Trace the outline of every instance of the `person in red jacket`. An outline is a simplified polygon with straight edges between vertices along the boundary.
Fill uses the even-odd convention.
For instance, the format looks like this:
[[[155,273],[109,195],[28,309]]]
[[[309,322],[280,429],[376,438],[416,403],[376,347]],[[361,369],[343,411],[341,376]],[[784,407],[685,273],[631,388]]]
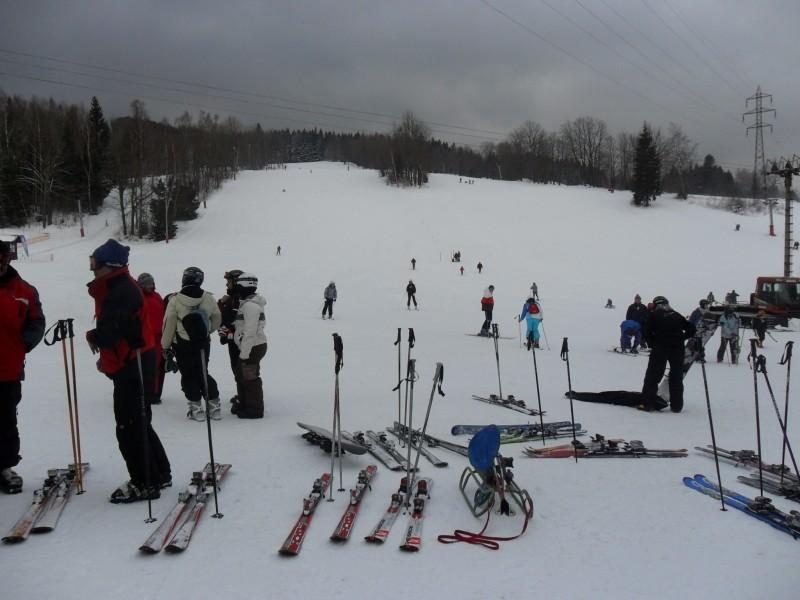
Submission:
[[[17,406],[21,400],[21,382],[24,378],[25,355],[41,341],[45,328],[45,319],[36,289],[21,278],[16,270],[10,266],[11,250],[9,243],[0,241],[0,490],[6,493],[18,493],[22,491],[23,480],[13,469],[21,460],[19,453],[21,445],[17,423]]]
[[[154,387],[156,343],[144,304],[144,295],[127,270],[129,248],[110,238],[90,255],[90,269],[94,274],[94,280],[87,284],[89,294],[94,298],[96,328],[87,332],[86,338],[93,353],[99,353],[98,369],[112,380],[116,435],[120,451],[128,469],[130,479],[112,493],[110,499],[111,503],[126,503],[160,497],[160,489],[171,485],[171,468],[164,449],[151,424],[152,413],[150,403]]]
[[[142,273],[137,277],[137,282],[144,296],[144,307],[154,339],[159,340],[161,336],[165,307],[164,301],[158,292],[155,291],[155,284],[153,276],[149,273]],[[156,366],[153,393],[151,404],[161,404],[161,399],[165,374],[165,362],[161,353],[156,352]]]
[[[492,316],[494,305],[493,293],[495,289],[493,285],[489,285],[484,291],[481,301],[481,310],[484,312],[485,316],[484,322],[478,335],[483,336],[490,336],[489,332],[492,322]]]

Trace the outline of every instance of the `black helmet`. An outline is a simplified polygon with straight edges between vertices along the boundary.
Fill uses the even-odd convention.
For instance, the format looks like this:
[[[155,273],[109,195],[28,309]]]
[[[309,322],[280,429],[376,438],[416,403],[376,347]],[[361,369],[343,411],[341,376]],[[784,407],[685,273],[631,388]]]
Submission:
[[[699,300],[699,305],[701,308],[705,308],[706,307],[708,303],[707,299],[703,299]]]
[[[183,271],[182,278],[182,286],[186,286],[193,285],[199,286],[203,284],[204,278],[204,272],[200,268],[196,267],[188,267]]]
[[[243,272],[235,279],[235,285],[244,291],[251,293],[253,293],[256,291],[258,284],[258,279],[254,274]]]
[[[236,282],[236,280],[243,272],[242,270],[234,269],[226,272],[225,271],[224,278],[233,282]]]
[[[656,309],[661,308],[665,308],[669,306],[669,302],[667,298],[663,296],[654,297],[652,302]]]

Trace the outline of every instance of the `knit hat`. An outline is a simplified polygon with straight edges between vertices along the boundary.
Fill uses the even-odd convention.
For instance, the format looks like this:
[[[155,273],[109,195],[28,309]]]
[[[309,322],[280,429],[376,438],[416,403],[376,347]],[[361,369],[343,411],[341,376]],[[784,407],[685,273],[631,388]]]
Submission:
[[[138,283],[140,287],[155,287],[154,277],[150,274],[145,272],[140,274],[137,279],[137,283]]]
[[[94,250],[91,256],[95,260],[97,267],[106,266],[116,268],[127,266],[130,248],[121,244],[115,240],[110,239]]]

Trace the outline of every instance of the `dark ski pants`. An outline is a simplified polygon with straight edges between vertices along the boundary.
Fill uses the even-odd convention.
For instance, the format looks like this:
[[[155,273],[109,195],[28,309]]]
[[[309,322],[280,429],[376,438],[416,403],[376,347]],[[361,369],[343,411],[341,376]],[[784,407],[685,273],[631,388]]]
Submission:
[[[485,319],[483,324],[481,328],[481,332],[486,333],[489,331],[492,323],[492,319],[493,307],[485,308],[483,310],[485,314]]]
[[[185,341],[179,338],[175,346],[175,353],[181,377],[181,389],[189,402],[200,402],[203,397],[204,384],[203,373],[203,364],[201,360],[201,349],[204,352],[208,386],[208,399],[215,399],[219,397],[218,387],[216,381],[207,371],[210,349],[210,345],[208,341],[200,345]]]
[[[0,469],[3,469],[16,466],[21,459],[19,455],[20,447],[20,440],[17,423],[17,406],[21,400],[21,381],[2,381],[0,385]]]
[[[247,418],[262,418],[264,414],[263,383],[260,377],[260,363],[267,351],[267,344],[261,344],[252,348],[248,358],[237,362],[236,374],[237,390],[239,398],[239,406],[237,415],[242,415]]]
[[[171,469],[169,461],[159,438],[151,425],[152,414],[151,409],[151,395],[149,391],[153,389],[155,365],[155,351],[149,351],[141,355],[145,394],[145,407],[144,424],[142,418],[142,402],[137,365],[127,365],[120,374],[112,377],[114,388],[113,392],[114,412],[116,423],[116,435],[120,451],[127,467],[130,479],[140,485],[146,484],[146,466],[149,461],[150,473],[150,484],[154,485],[171,479]],[[147,441],[145,448],[145,434]]]
[[[329,318],[332,318],[332,312],[334,299],[325,299],[322,314],[323,318],[325,315],[327,311]]]
[[[658,405],[657,394],[659,384],[664,375],[668,363],[670,367],[669,382],[670,408],[674,412],[681,412],[683,405],[683,367],[685,351],[683,345],[672,347],[653,347],[650,354],[642,390],[646,404],[652,408]]]
[[[417,305],[417,302],[414,293],[408,293],[407,306],[408,307],[410,307],[412,301],[416,309]]]
[[[738,337],[733,337],[729,338],[721,337],[721,342],[717,354],[717,362],[722,362],[724,359],[726,348],[728,344],[730,345],[731,361],[733,364],[737,364],[739,352],[738,343]]]
[[[156,374],[153,387],[154,392],[153,399],[153,403],[160,403],[166,374],[166,362],[163,357],[162,353],[158,352],[156,354]]]

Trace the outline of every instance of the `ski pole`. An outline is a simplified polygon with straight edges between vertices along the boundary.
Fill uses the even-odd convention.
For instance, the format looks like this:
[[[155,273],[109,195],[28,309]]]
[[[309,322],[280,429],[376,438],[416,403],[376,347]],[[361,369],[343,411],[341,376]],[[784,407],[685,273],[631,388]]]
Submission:
[[[224,515],[219,510],[218,501],[216,469],[217,465],[214,457],[212,436],[208,385],[207,360],[205,348],[201,346],[200,351],[200,356],[203,381],[203,395],[205,402],[205,406],[207,433],[211,466],[211,477],[214,494],[215,512],[211,518],[221,519]]]
[[[723,488],[721,478],[715,433],[710,400],[706,369],[705,352],[701,337],[695,337],[696,356],[696,360],[700,363],[705,392],[711,437],[719,488],[721,491]],[[720,494],[720,498],[722,506],[720,510],[726,511],[724,499],[724,494]]]
[[[757,370],[763,374],[778,420],[783,436],[784,447],[788,450],[795,472],[800,480],[800,472],[797,465],[792,448],[788,440],[786,432],[786,425],[780,414],[778,406],[768,378],[766,366],[766,359],[763,355],[759,355],[756,362],[757,366]]]
[[[337,429],[336,433],[338,448],[340,486],[338,489],[339,493],[345,491],[343,484],[342,463],[343,463],[341,418],[340,401],[339,373],[343,365],[343,344],[340,335],[334,335],[334,348],[336,357],[335,372],[335,405],[337,425]]]
[[[76,368],[75,364],[73,319],[69,318],[65,320],[66,324],[66,329],[70,347],[70,362],[72,373],[72,398],[74,406],[74,417],[75,445],[77,449],[76,479],[78,486],[77,495],[84,494],[82,460],[79,418],[78,400],[76,380]]]
[[[397,369],[398,373],[397,378],[399,382],[401,378],[401,355],[402,351],[401,340],[401,328],[398,327],[397,332],[397,338],[393,345],[397,346],[398,354],[398,358]],[[401,415],[402,393],[399,384],[397,388],[398,396],[397,400],[398,404],[398,424],[402,424]]]
[[[540,320],[540,325],[542,328],[543,335],[547,349],[550,350],[549,342],[547,336],[545,328],[543,324],[543,320],[544,319]]]
[[[561,358],[566,364],[568,383],[568,388],[570,403],[571,418],[573,437],[573,449],[574,449],[576,464],[578,461],[578,453],[577,449],[578,443],[575,431],[575,422],[573,402],[572,393],[571,376],[569,358],[568,338],[564,336],[561,351]]]
[[[415,336],[413,328],[409,328],[408,337],[407,366],[407,375],[405,381],[406,384],[405,389],[405,400],[404,413],[402,423],[409,427],[408,418],[409,390],[409,375],[408,366],[410,365],[411,357],[411,351],[415,344]]]
[[[150,445],[147,415],[147,409],[141,354],[141,350],[137,347],[136,352],[139,384],[140,386],[140,412],[142,435],[142,448],[144,460],[145,484],[147,492],[148,512],[148,517],[144,523],[151,523],[157,520],[152,513],[152,500],[150,458]]]
[[[502,401],[503,398],[500,370],[499,347],[498,341],[499,339],[499,329],[497,324],[493,322],[492,327],[492,335],[495,351],[496,358],[498,379],[499,391],[499,397]]]
[[[334,400],[331,448],[331,461],[329,495],[327,501],[330,502],[334,501],[333,496],[333,484],[335,469],[335,461],[337,453],[339,454],[340,470],[340,480],[342,475],[341,458],[341,442],[338,434],[341,430],[340,424],[339,395],[338,375],[343,363],[343,344],[341,338],[336,332],[332,334],[334,343],[335,361],[335,377]],[[340,487],[343,482],[340,481]]]
[[[757,379],[756,348],[756,340],[751,338],[751,351],[747,361],[751,361],[751,367],[753,371],[754,394],[755,402],[755,415],[757,444],[758,466],[759,479],[760,496],[764,496],[763,487],[763,479],[761,438],[758,391]]]
[[[522,348],[522,343],[521,324],[521,320],[516,316],[513,318],[517,321],[518,325],[519,343],[519,347]]]
[[[408,435],[407,446],[407,481],[413,482],[414,473],[411,468],[411,451],[412,447],[411,438],[411,433],[413,430],[413,422],[414,382],[416,378],[416,374],[415,365],[416,359],[409,359],[407,370],[407,411],[406,415],[407,419],[406,427],[406,431]],[[409,492],[406,496],[406,507],[410,507],[410,500],[412,493],[413,487],[409,487]]]
[[[57,337],[61,343],[65,372],[65,379],[67,395],[71,445],[73,454],[73,461],[75,465],[76,473],[76,477],[81,478],[77,474],[82,470],[80,464],[78,456],[77,438],[75,428],[75,419],[70,381],[70,371],[67,356],[66,346],[67,326],[65,320],[58,320],[54,334],[54,341]],[[79,490],[83,487],[79,485]]]
[[[536,355],[536,347],[531,344],[531,348],[533,356],[533,360],[535,377],[537,396],[540,420],[541,431],[542,435],[542,442],[545,446],[545,430],[544,425],[539,381],[538,370]]]
[[[788,429],[788,403],[789,399],[790,377],[791,363],[793,347],[793,340],[786,343],[783,355],[779,364],[786,364],[787,368],[786,377],[786,387],[785,400],[784,421]],[[786,443],[786,434],[785,436],[782,451],[781,466],[781,484],[783,484],[785,465]]]
[[[432,387],[425,417],[419,440],[419,445],[417,449],[417,453],[413,468],[411,471],[411,484],[408,489],[413,491],[414,478],[415,480],[422,448],[422,444],[425,438],[428,423],[434,397],[437,388],[440,395],[444,397],[445,395],[441,388],[443,381],[443,363],[437,362],[436,364]],[[410,449],[413,431],[409,428],[407,431]]]

